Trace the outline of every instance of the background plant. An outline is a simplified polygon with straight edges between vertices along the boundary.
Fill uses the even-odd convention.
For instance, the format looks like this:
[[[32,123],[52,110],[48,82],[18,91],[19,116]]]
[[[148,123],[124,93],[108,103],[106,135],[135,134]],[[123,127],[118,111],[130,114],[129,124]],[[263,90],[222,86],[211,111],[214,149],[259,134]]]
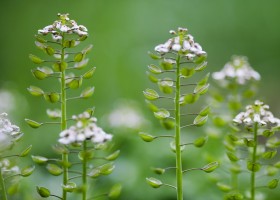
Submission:
[[[143,132],[139,135],[144,141],[149,142],[159,138],[172,138],[170,146],[176,155],[176,167],[156,168],[153,170],[158,174],[162,174],[167,170],[175,169],[176,173],[176,186],[166,184],[155,178],[151,177],[146,179],[149,185],[155,188],[165,185],[176,189],[178,200],[183,200],[183,174],[193,170],[201,170],[208,173],[213,171],[218,165],[217,161],[210,163],[200,168],[194,168],[184,169],[182,162],[182,152],[186,146],[192,145],[196,147],[201,147],[206,143],[207,139],[205,136],[199,137],[194,141],[189,142],[182,139],[181,133],[181,129],[193,126],[199,127],[204,125],[207,121],[210,108],[206,106],[198,112],[190,112],[192,106],[200,97],[206,93],[209,87],[208,80],[209,74],[197,80],[191,78],[195,73],[199,73],[205,69],[207,64],[206,59],[206,53],[199,44],[195,42],[193,36],[189,34],[187,29],[183,28],[178,28],[177,32],[172,30],[169,32],[175,36],[166,42],[155,47],[156,54],[150,53],[151,58],[159,61],[159,66],[152,64],[148,66],[149,71],[147,75],[152,82],[157,84],[160,90],[165,95],[159,95],[154,89],[146,89],[144,92],[149,108],[154,112],[155,117],[159,119],[164,128],[171,130],[176,129],[172,135],[166,135],[154,136]],[[150,101],[161,100],[161,107],[159,108]],[[183,112],[183,107],[188,105],[187,110]],[[163,106],[169,106],[164,109]]]
[[[101,128],[96,125],[96,118],[93,118],[94,109],[90,108],[81,114],[70,118],[67,109],[70,101],[76,101],[80,99],[87,99],[93,95],[94,91],[94,87],[90,86],[83,89],[79,96],[74,96],[72,91],[81,87],[84,80],[92,77],[95,71],[95,67],[81,73],[80,71],[86,67],[88,63],[86,56],[93,46],[90,45],[81,50],[77,46],[86,39],[88,35],[87,28],[82,25],[78,25],[74,20],[70,20],[68,14],[58,14],[59,19],[52,24],[40,29],[35,37],[36,41],[35,43],[37,47],[50,57],[43,59],[32,54],[29,57],[32,62],[40,66],[32,70],[32,74],[39,80],[43,80],[52,78],[58,80],[58,84],[59,91],[50,88],[51,91],[47,92],[36,86],[29,86],[28,91],[34,96],[42,97],[48,102],[54,104],[59,103],[61,108],[47,109],[47,116],[55,121],[43,123],[28,119],[24,120],[33,128],[38,128],[44,125],[60,125],[60,135],[59,144],[53,146],[54,151],[61,155],[61,159],[55,158],[48,158],[41,156],[32,156],[33,161],[39,164],[44,164],[49,173],[54,176],[62,175],[62,196],[51,193],[49,189],[37,186],[37,191],[42,198],[53,196],[65,200],[67,199],[67,194],[74,191],[82,194],[82,199],[93,199],[98,196],[108,196],[114,198],[118,197],[121,187],[118,185],[114,186],[110,192],[105,194],[96,194],[92,197],[87,197],[89,188],[88,177],[96,178],[102,175],[108,175],[113,171],[114,167],[113,162],[105,163],[96,162],[93,166],[89,161],[103,159],[107,161],[114,161],[118,156],[120,151],[116,151],[112,154],[104,157],[99,157],[98,150],[105,150],[110,147],[103,144],[107,141],[111,140],[112,136],[104,132]],[[77,186],[73,179],[81,178],[80,186]],[[68,121],[76,121],[76,123],[68,128]],[[45,66],[50,65],[51,67]]]
[[[19,157],[20,158],[26,157],[29,153],[32,147],[32,144],[25,149],[19,153],[14,153],[13,149],[14,150],[16,146],[18,141],[21,139],[24,134],[21,132],[19,127],[11,123],[7,117],[7,113],[1,113],[0,116],[0,182],[1,190],[0,198],[3,200],[7,200],[9,195],[14,195],[18,192],[19,181],[20,177],[25,177],[30,176],[33,172],[36,166],[32,166],[20,167],[17,162]]]

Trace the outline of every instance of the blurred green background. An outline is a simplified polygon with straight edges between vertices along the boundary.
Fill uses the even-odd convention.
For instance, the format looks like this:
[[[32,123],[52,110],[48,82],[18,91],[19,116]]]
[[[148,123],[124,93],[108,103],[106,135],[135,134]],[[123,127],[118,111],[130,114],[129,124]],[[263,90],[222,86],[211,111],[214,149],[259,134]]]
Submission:
[[[37,54],[39,50],[34,45],[34,36],[38,30],[52,23],[56,18],[57,13],[69,13],[71,18],[84,25],[88,28],[90,35],[85,43],[95,45],[89,56],[91,65],[97,67],[94,78],[87,84],[96,86],[94,97],[89,100],[70,104],[69,115],[80,112],[87,107],[95,106],[100,125],[106,130],[114,134],[116,146],[121,149],[122,154],[117,163],[116,172],[106,180],[111,182],[122,182],[124,189],[121,199],[126,200],[130,199],[137,200],[147,199],[164,200],[174,200],[174,191],[168,188],[156,190],[149,187],[145,182],[145,177],[153,175],[149,168],[156,165],[163,166],[173,165],[174,157],[166,141],[147,144],[138,139],[137,134],[138,130],[154,130],[158,133],[162,130],[159,124],[145,106],[142,91],[151,85],[145,74],[146,66],[152,62],[147,52],[153,50],[155,46],[166,41],[170,37],[169,30],[179,27],[187,27],[196,40],[208,54],[208,72],[219,71],[232,55],[247,55],[250,63],[262,76],[259,93],[259,97],[270,105],[275,115],[280,118],[279,90],[280,56],[280,1],[276,0],[263,1],[259,0],[140,0],[51,0],[46,1],[38,0],[11,0],[7,1],[1,0],[0,5],[0,45],[0,111],[7,111],[15,124],[19,125],[25,134],[23,145],[33,144],[32,154],[52,155],[50,146],[57,141],[58,131],[55,127],[44,127],[38,130],[31,129],[23,122],[25,117],[41,121],[47,120],[44,109],[55,106],[46,103],[41,99],[30,96],[26,89],[30,85],[36,85],[48,87],[54,82],[48,80],[39,82],[31,75],[30,70],[35,67],[28,58],[29,53]],[[221,199],[221,193],[212,186],[206,175],[198,172],[185,176],[186,197],[193,200],[208,199]],[[21,188],[22,196],[14,199],[40,199],[35,191],[35,185],[57,187],[52,180],[48,180],[44,169],[37,167],[37,173],[23,181]],[[111,112],[125,105],[129,105],[139,117],[140,124],[128,128],[111,126],[108,121]],[[199,158],[191,166],[205,163],[202,157],[203,150],[190,150],[190,152]],[[173,177],[171,172],[166,179]],[[215,146],[215,151],[219,151],[219,147]],[[186,158],[186,162],[191,161]]]

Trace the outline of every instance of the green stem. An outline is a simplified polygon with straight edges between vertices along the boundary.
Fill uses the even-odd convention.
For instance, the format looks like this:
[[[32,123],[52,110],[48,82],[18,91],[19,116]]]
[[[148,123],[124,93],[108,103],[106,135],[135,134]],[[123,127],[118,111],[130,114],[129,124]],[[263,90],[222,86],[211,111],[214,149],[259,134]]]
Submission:
[[[67,127],[67,121],[66,116],[67,118],[66,111],[66,90],[65,75],[65,71],[64,68],[61,72],[61,114],[62,112],[61,121],[61,131],[65,130]],[[68,159],[68,155],[69,154],[66,153],[62,154],[62,160],[64,164],[63,167],[63,184],[66,185],[67,185],[68,179],[68,165],[67,167]],[[64,57],[65,53],[63,45],[64,41],[64,33],[62,36],[62,40],[61,44],[62,48],[61,53],[61,58],[60,63],[64,62]],[[62,199],[64,200],[67,200],[67,193],[64,189],[63,191],[63,195]]]
[[[257,160],[256,156],[257,148],[257,135],[258,127],[258,123],[255,123],[254,126],[254,142],[255,144],[253,148],[252,160],[253,166],[256,162],[256,158]],[[253,169],[251,173],[251,200],[254,200],[255,198],[255,170]]]
[[[0,181],[1,189],[2,193],[1,191],[2,195],[2,200],[7,200],[7,196],[6,189],[3,176],[1,167],[0,170]]]
[[[82,192],[83,190],[82,196],[84,197],[81,199],[86,200],[87,198],[87,161],[86,150],[87,152],[86,139],[83,143],[83,150],[85,154],[84,158],[83,159],[83,171],[82,176],[83,188]]]
[[[232,186],[232,188],[237,190],[238,188],[238,174],[235,172],[231,172]]]
[[[182,173],[182,164],[181,151],[181,147],[180,122],[180,103],[179,105],[180,99],[180,57],[179,54],[176,60],[177,69],[176,70],[176,85],[175,104],[175,115],[176,131],[175,136],[176,156],[176,173],[177,191],[177,200],[183,200],[183,192]]]

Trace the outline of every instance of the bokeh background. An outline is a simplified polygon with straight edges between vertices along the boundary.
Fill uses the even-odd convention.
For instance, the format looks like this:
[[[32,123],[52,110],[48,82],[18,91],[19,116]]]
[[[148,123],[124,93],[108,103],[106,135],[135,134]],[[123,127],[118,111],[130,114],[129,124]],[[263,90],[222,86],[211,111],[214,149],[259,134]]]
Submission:
[[[33,145],[32,155],[53,156],[51,145],[57,142],[58,134],[58,129],[54,127],[46,127],[36,130],[30,128],[24,122],[24,118],[29,118],[41,121],[47,120],[44,109],[54,106],[46,103],[41,99],[30,96],[26,89],[30,85],[37,85],[47,88],[52,87],[53,82],[48,80],[39,82],[31,75],[30,70],[35,67],[28,58],[29,53],[37,54],[39,50],[34,45],[34,36],[38,30],[52,23],[56,18],[57,13],[69,13],[71,18],[84,25],[88,28],[90,35],[85,43],[95,45],[89,56],[91,65],[97,67],[94,78],[87,84],[96,86],[94,97],[89,100],[70,104],[69,115],[80,112],[87,107],[95,106],[100,125],[106,130],[114,134],[116,147],[121,149],[122,153],[116,164],[116,171],[103,182],[122,182],[124,189],[120,199],[144,200],[142,199],[169,200],[174,199],[174,191],[168,188],[156,190],[149,187],[145,181],[145,177],[152,176],[150,166],[172,166],[174,162],[174,155],[169,149],[168,141],[157,142],[149,144],[142,142],[136,134],[140,131],[153,131],[157,134],[162,132],[160,125],[146,107],[142,93],[144,89],[151,86],[145,74],[146,66],[152,62],[147,52],[153,50],[156,45],[165,42],[169,37],[169,30],[179,27],[186,27],[208,54],[208,72],[219,71],[232,55],[244,55],[248,57],[251,64],[262,76],[258,97],[270,105],[276,117],[280,117],[280,106],[279,102],[280,94],[279,84],[280,64],[280,1],[276,0],[263,1],[259,0],[131,0],[50,0],[46,1],[38,0],[12,0],[6,1],[0,0],[0,112],[6,111],[14,123],[20,126],[25,135],[21,145],[23,147],[29,144]],[[194,200],[207,199],[222,199],[222,194],[211,183],[210,179],[203,173],[195,172],[185,177],[186,198]],[[35,185],[48,186],[55,191],[58,185],[54,179],[50,179],[43,168],[37,167],[35,174],[24,180],[20,188],[21,194],[14,199],[40,199],[35,190]],[[206,153],[204,149],[192,150],[185,154],[186,163],[190,166],[198,166],[206,162],[202,156]],[[207,148],[216,151],[222,150],[222,145]],[[271,192],[270,200],[277,199],[277,192]],[[167,176],[166,180],[172,182],[172,171]],[[195,161],[188,158],[188,153],[196,156]],[[26,158],[26,162],[31,164],[31,160]]]

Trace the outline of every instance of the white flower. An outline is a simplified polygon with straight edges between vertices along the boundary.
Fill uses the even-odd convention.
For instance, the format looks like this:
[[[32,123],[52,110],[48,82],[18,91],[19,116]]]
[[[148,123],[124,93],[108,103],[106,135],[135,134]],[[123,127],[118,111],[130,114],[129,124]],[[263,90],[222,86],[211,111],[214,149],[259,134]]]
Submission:
[[[237,83],[242,85],[246,83],[246,82],[250,80],[254,80],[258,81],[261,78],[259,73],[254,70],[253,69],[248,62],[248,61],[247,57],[241,56],[233,56],[230,62],[226,63],[222,70],[217,72],[214,72],[212,75],[213,79],[220,81],[227,79],[234,79]]]
[[[269,110],[268,112],[269,106],[258,100],[256,100],[254,104],[255,105],[250,105],[246,106],[246,111],[244,112],[239,113],[233,120],[234,123],[239,124],[244,124],[248,126],[251,126],[256,123],[261,126],[271,125],[272,126],[280,126],[280,119],[277,118],[273,116],[273,115]]]

